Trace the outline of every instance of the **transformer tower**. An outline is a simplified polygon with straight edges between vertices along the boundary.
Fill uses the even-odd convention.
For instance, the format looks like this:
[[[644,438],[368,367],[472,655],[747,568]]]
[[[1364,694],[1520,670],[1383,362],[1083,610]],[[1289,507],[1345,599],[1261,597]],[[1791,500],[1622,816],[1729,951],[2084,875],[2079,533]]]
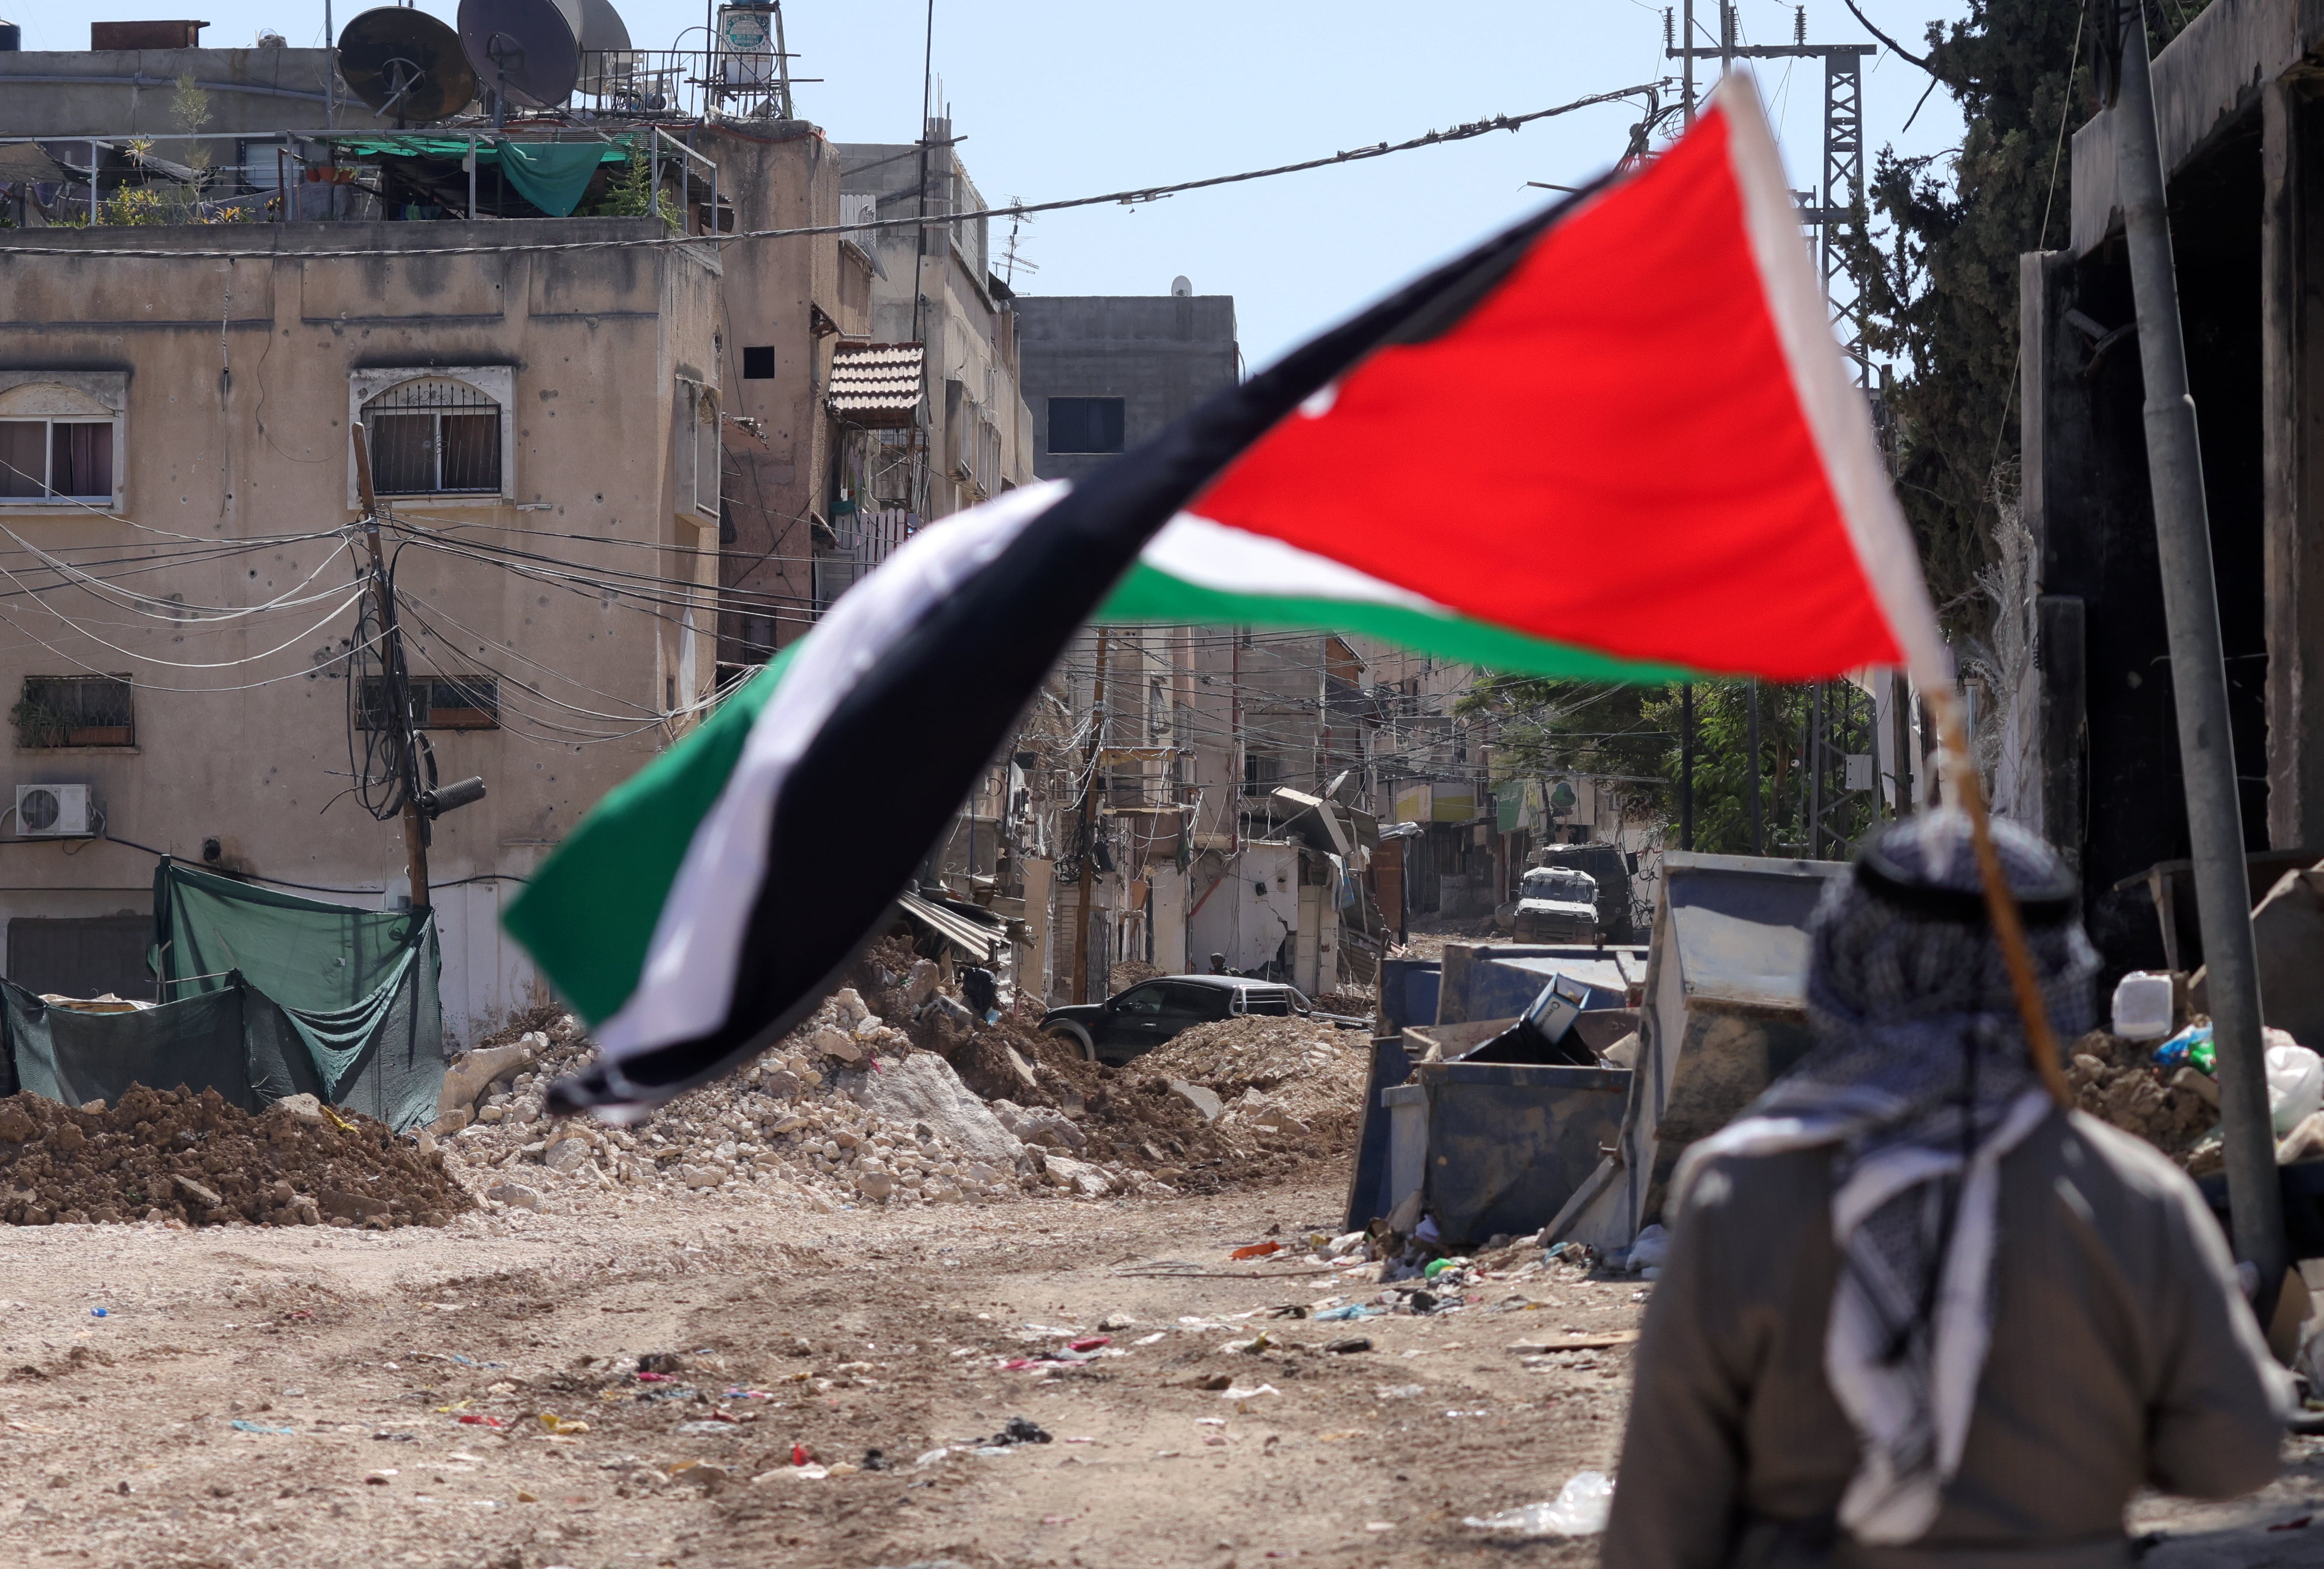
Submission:
[[[1699,42],[1694,0],[1685,0],[1682,41],[1669,42],[1670,15],[1665,15],[1666,57],[1683,60],[1683,110],[1690,124],[1694,115],[1694,67],[1696,60],[1718,60],[1723,72],[1743,59],[1820,60],[1823,64],[1824,104],[1821,191],[1794,192],[1800,221],[1810,231],[1833,333],[1854,365],[1857,381],[1872,403],[1877,424],[1886,420],[1864,341],[1860,292],[1845,265],[1847,251],[1864,237],[1868,222],[1862,126],[1862,60],[1877,51],[1871,43],[1819,44],[1807,42],[1803,5],[1794,8],[1794,41],[1787,45],[1745,45],[1738,42],[1736,0],[1718,0],[1717,42]],[[1809,690],[1799,805],[1805,832],[1785,850],[1812,858],[1841,854],[1878,820],[1882,798],[1877,787],[1876,703],[1869,693],[1845,680],[1814,684]]]

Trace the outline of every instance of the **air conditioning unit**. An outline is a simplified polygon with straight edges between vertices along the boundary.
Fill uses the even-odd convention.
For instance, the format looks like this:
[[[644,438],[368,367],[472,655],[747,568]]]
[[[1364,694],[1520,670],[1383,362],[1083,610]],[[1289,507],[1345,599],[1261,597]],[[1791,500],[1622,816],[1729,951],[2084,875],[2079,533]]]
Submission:
[[[28,837],[93,837],[89,788],[86,783],[23,785],[16,786],[15,807],[19,834]]]

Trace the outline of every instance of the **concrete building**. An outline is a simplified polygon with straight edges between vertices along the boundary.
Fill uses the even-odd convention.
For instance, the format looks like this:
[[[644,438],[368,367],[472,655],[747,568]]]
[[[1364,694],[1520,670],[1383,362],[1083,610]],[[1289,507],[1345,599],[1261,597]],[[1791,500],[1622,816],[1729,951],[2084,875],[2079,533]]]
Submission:
[[[380,906],[407,896],[402,832],[347,798],[379,715],[349,424],[366,422],[377,480],[396,518],[386,538],[414,675],[416,714],[445,780],[483,775],[491,795],[437,823],[431,872],[442,928],[446,1028],[462,1039],[543,994],[527,960],[500,935],[501,904],[578,817],[686,725],[712,686],[709,609],[716,595],[723,351],[717,260],[671,247],[535,253],[499,248],[539,226],[459,224],[290,224],[0,232],[0,511],[16,594],[0,610],[0,689],[12,704],[14,783],[87,786],[94,835],[47,838],[27,816],[14,826],[0,895],[14,979],[20,923],[82,922],[123,995],[151,994],[140,939],[119,918],[146,910],[156,853]],[[554,226],[558,240],[630,240],[660,231],[653,219],[567,219]],[[401,255],[449,245],[477,247],[461,255]],[[225,258],[175,255],[193,243]]]
[[[2155,58],[2153,75],[2192,393],[2197,404],[2245,833],[2249,851],[2324,850],[2324,441],[2319,423],[2324,287],[2324,115],[2309,63],[2324,42],[2324,16],[2293,0],[2218,0]],[[1997,805],[2045,834],[2079,868],[2093,936],[2113,969],[2164,963],[2160,928],[2143,872],[2189,854],[2162,590],[2146,476],[2139,359],[2116,182],[2115,112],[2086,124],[2073,137],[2070,237],[2065,249],[2025,255],[2021,269],[2024,573],[2024,657],[1992,695],[2009,713],[2008,765]]]
[[[1022,296],[1017,304],[1022,343],[1024,393],[1033,419],[1036,472],[1043,478],[1076,479],[1117,454],[1150,438],[1211,393],[1240,380],[1240,365],[1232,296],[1195,296],[1188,284],[1185,292],[1161,296]]]
[[[868,426],[842,453],[834,489],[883,501],[900,494],[908,503],[895,541],[923,525],[1027,483],[1035,475],[1033,423],[1020,390],[1019,327],[1012,293],[991,272],[988,219],[864,229],[849,237],[869,262],[869,344],[919,347],[922,399],[908,427],[892,420]],[[980,211],[986,204],[951,143],[950,122],[932,119],[927,130],[929,150],[912,145],[841,143],[843,223]],[[836,540],[825,548],[836,592],[877,563],[892,545],[883,534]]]
[[[830,597],[830,583],[817,581],[817,558],[855,507],[835,479],[847,438],[830,399],[836,346],[870,332],[871,259],[859,246],[827,235],[728,247],[722,261],[723,307],[733,340],[724,344],[721,382],[730,395],[722,538],[724,583],[731,594],[720,624],[720,660],[731,666],[755,664],[804,633]],[[720,168],[718,226],[742,231],[832,226],[840,220],[841,159],[821,131],[805,121],[707,125],[695,138]]]

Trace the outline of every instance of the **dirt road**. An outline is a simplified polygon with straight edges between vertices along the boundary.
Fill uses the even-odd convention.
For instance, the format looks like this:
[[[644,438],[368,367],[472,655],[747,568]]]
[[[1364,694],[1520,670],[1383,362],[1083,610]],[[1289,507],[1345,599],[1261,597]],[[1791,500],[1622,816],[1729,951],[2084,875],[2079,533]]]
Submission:
[[[1363,1287],[1225,1255],[1269,1232],[1329,1231],[1341,1202],[1337,1172],[1265,1192],[1153,1201],[1065,1200],[815,1215],[730,1194],[615,1209],[586,1191],[558,1195],[549,1214],[475,1214],[443,1230],[66,1225],[1,1228],[0,1564],[420,1565],[627,1569],[632,1565],[1182,1565],[1594,1564],[1593,1542],[1491,1537],[1462,1519],[1550,1496],[1575,1470],[1612,1469],[1628,1386],[1626,1348],[1524,1355],[1512,1343],[1610,1336],[1637,1323],[1639,1288],[1550,1270],[1483,1287],[1459,1312],[1337,1323],[1272,1312],[1360,1299]],[[2132,1527],[2167,1533],[2147,1565],[2324,1564],[2324,1528],[2281,1527],[2324,1507],[2324,1445],[2292,1440],[2284,1480],[2255,1500],[2208,1509],[2142,1501]],[[1006,1368],[1103,1335],[1086,1362]],[[991,1444],[1021,1418],[1050,1441]]]
[[[1611,1467],[1627,1389],[1624,1350],[1562,1353],[1527,1369],[1510,1342],[1633,1325],[1636,1287],[1536,1275],[1454,1314],[1333,1323],[1266,1314],[1363,1294],[1333,1276],[1225,1261],[1228,1251],[1268,1231],[1335,1230],[1337,1177],[1261,1194],[1157,1201],[1047,1201],[827,1217],[708,1198],[636,1210],[471,1215],[445,1229],[0,1227],[0,1362],[8,1368],[0,1444],[11,1485],[0,1505],[0,1562],[149,1564],[1251,1564],[1296,1557],[1323,1564],[1590,1562],[1586,1543],[1489,1544],[1461,1518],[1546,1497],[1574,1470]],[[1108,1334],[1087,1363],[1005,1371],[1000,1363]],[[981,1445],[1021,1417],[1052,1441]],[[1205,1276],[1131,1275],[1141,1264],[1195,1263]],[[794,1444],[830,1474],[804,1476]],[[1361,1335],[1370,1351],[1322,1349]],[[1277,1344],[1226,1351],[1263,1333]]]

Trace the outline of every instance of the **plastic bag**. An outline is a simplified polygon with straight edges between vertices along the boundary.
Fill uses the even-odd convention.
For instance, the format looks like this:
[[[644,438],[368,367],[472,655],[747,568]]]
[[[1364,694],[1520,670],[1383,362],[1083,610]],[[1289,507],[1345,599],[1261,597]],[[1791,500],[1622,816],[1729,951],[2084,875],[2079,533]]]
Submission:
[[[1668,1235],[1665,1228],[1657,1223],[1641,1229],[1628,1254],[1628,1265],[1634,1271],[1650,1268],[1658,1268],[1666,1261],[1669,1246]]]
[[[2207,1023],[2190,1026],[2173,1036],[2156,1049],[2153,1060],[2166,1070],[2182,1066],[2191,1066],[2208,1075],[2215,1075],[2216,1064],[2212,1026]]]
[[[2117,1036],[2132,1039],[2158,1039],[2169,1034],[2173,1011],[2172,982],[2170,974],[2133,971],[2122,977],[2114,991],[2111,1007],[2112,1032]]]
[[[2324,1057],[2295,1042],[2288,1033],[2273,1028],[2264,1029],[2265,1069],[2273,1131],[2279,1135],[2287,1133],[2307,1117],[2324,1108]]]
[[[1514,1531],[1525,1536],[1588,1536],[1601,1533],[1607,1527],[1614,1488],[1611,1481],[1600,1472],[1579,1472],[1566,1482],[1554,1500],[1536,1503],[1483,1517],[1468,1517],[1462,1523],[1475,1528]]]

